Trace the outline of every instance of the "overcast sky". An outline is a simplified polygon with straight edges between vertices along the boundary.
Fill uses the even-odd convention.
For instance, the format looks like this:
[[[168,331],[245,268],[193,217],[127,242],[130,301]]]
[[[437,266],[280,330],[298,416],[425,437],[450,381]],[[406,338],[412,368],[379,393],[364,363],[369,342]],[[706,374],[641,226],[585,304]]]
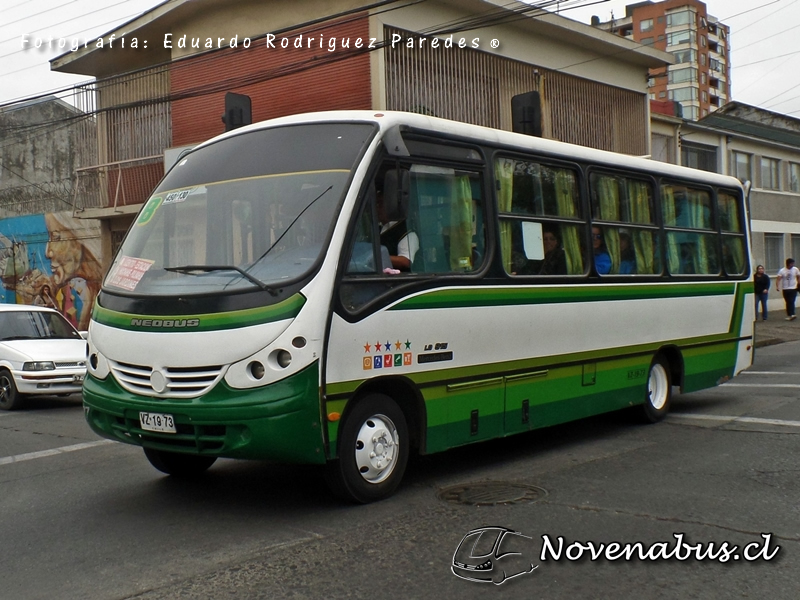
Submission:
[[[30,40],[50,38],[70,40],[77,37],[93,39],[162,2],[157,0],[2,0],[0,4],[0,104],[26,98],[86,81],[86,77],[50,72],[48,61],[64,50],[22,48],[24,35]],[[731,27],[732,99],[800,118],[800,0],[706,0],[709,13]],[[624,17],[626,5],[634,0],[569,0],[562,3],[562,16],[589,23],[593,14],[605,21],[610,19],[613,10],[614,17]]]

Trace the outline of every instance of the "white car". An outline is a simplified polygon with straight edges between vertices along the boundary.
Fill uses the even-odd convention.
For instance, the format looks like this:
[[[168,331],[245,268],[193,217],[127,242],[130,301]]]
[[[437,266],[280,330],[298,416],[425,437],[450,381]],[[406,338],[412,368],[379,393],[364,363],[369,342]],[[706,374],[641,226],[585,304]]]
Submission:
[[[28,305],[0,304],[0,409],[11,410],[18,408],[26,395],[67,395],[81,392],[86,370],[87,344],[82,335],[59,313],[53,309]]]

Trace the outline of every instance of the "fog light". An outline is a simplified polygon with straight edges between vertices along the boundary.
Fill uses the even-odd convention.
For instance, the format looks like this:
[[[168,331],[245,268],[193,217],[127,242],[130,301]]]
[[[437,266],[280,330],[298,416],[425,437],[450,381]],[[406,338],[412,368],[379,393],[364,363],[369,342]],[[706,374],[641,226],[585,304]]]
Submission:
[[[297,336],[299,337],[295,337],[292,341],[292,345],[297,348],[299,349],[304,348],[307,342],[305,338],[301,336]]]
[[[276,361],[281,368],[287,368],[290,364],[292,360],[292,356],[288,351],[284,350],[279,350],[276,357]]]
[[[255,361],[250,363],[249,367],[250,373],[255,379],[259,380],[263,378],[265,374],[265,368],[263,364],[259,362]]]
[[[94,352],[89,358],[89,362],[92,369],[96,370],[98,366],[98,355]]]

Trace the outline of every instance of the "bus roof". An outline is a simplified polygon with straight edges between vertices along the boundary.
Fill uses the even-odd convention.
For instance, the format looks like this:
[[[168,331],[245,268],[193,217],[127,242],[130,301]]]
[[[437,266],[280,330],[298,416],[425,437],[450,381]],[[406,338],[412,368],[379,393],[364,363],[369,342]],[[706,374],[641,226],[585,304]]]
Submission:
[[[395,111],[342,110],[306,113],[287,116],[259,122],[220,135],[198,146],[202,146],[226,138],[261,129],[305,123],[344,122],[368,122],[376,124],[382,132],[401,126],[440,135],[447,135],[490,145],[503,146],[523,151],[533,151],[562,159],[634,169],[670,177],[676,177],[721,186],[741,188],[741,182],[734,177],[629,155],[613,152],[466,123],[414,113]]]

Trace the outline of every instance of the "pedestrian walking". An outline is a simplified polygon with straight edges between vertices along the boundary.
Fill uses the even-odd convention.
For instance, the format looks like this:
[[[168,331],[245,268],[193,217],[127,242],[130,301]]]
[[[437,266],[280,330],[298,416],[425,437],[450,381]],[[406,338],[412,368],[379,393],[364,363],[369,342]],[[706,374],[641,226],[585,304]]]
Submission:
[[[762,310],[762,320],[765,321],[768,319],[768,306],[767,308],[768,293],[770,286],[770,278],[765,272],[763,265],[758,265],[754,278],[755,302],[755,317],[757,321],[758,319],[759,304],[761,304]]]
[[[786,258],[786,266],[779,271],[776,280],[776,289],[782,292],[785,302],[787,315],[786,320],[791,321],[796,319],[795,308],[795,304],[797,293],[797,287],[800,280],[800,271],[795,265],[795,260],[792,258]]]

